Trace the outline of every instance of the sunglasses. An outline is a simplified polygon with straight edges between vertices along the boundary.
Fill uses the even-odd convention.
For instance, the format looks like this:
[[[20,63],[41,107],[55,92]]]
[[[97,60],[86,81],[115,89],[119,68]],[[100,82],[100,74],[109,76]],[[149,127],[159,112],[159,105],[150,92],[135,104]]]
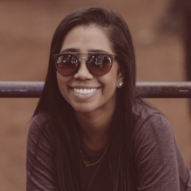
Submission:
[[[113,60],[116,56],[112,54],[98,53],[78,53],[68,52],[60,54],[55,54],[54,57],[56,68],[59,73],[64,76],[68,76],[73,75],[79,71],[81,60],[84,59],[86,60],[86,65],[88,69],[91,74],[99,76],[104,75],[109,72],[112,66],[113,62]],[[86,54],[89,56],[85,57],[80,57],[78,56],[82,54]]]

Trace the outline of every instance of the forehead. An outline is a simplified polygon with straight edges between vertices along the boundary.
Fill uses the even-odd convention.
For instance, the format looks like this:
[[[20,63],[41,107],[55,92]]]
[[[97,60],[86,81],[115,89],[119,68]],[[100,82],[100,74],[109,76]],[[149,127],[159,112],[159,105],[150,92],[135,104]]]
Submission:
[[[114,53],[112,52],[111,43],[109,37],[105,28],[98,26],[94,24],[90,24],[92,25],[84,26],[77,26],[70,31],[69,32],[64,39],[61,51],[65,51],[67,49],[75,49],[81,51],[86,52],[94,50],[101,50],[105,51],[109,53]]]

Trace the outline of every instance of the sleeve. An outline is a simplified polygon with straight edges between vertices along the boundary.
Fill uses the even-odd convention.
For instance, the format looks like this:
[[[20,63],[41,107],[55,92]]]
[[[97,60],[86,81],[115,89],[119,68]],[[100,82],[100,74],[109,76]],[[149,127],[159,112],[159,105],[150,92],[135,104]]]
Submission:
[[[140,191],[180,191],[180,184],[179,177],[178,164],[176,152],[176,144],[173,132],[171,127],[166,117],[161,114],[155,114],[140,123],[137,129],[135,137],[134,152],[138,180],[137,181],[137,190]]]
[[[55,169],[54,169],[52,160],[53,158],[53,150],[51,144],[51,140],[47,130],[46,132],[45,127],[47,128],[43,122],[42,121],[42,117],[36,116],[32,119],[30,126],[29,127],[29,128],[27,140],[27,146],[26,175],[27,173],[26,182],[26,190],[29,191],[56,191],[55,176]]]

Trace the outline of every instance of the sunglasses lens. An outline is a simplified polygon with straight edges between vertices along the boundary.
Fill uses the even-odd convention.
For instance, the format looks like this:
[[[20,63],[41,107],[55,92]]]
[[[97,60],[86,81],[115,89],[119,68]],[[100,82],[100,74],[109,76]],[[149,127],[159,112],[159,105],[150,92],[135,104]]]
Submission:
[[[58,72],[65,76],[68,76],[73,74],[76,73],[77,69],[78,71],[78,61],[76,57],[70,54],[65,54],[67,55],[61,55],[57,58],[56,63],[56,65]]]
[[[90,56],[90,58],[88,60],[88,67],[91,72],[96,75],[103,75],[107,73],[111,68],[112,64],[112,60],[109,56],[105,55],[92,55],[94,56]]]

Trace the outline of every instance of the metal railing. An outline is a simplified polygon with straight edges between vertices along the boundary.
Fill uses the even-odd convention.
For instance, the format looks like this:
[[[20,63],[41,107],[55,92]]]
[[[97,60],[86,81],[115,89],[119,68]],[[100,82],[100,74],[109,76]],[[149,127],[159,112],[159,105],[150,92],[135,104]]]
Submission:
[[[137,82],[136,85],[136,95],[146,98],[191,98],[191,82]],[[39,98],[43,89],[44,83],[45,82],[21,82],[4,81],[0,82],[0,98]]]

